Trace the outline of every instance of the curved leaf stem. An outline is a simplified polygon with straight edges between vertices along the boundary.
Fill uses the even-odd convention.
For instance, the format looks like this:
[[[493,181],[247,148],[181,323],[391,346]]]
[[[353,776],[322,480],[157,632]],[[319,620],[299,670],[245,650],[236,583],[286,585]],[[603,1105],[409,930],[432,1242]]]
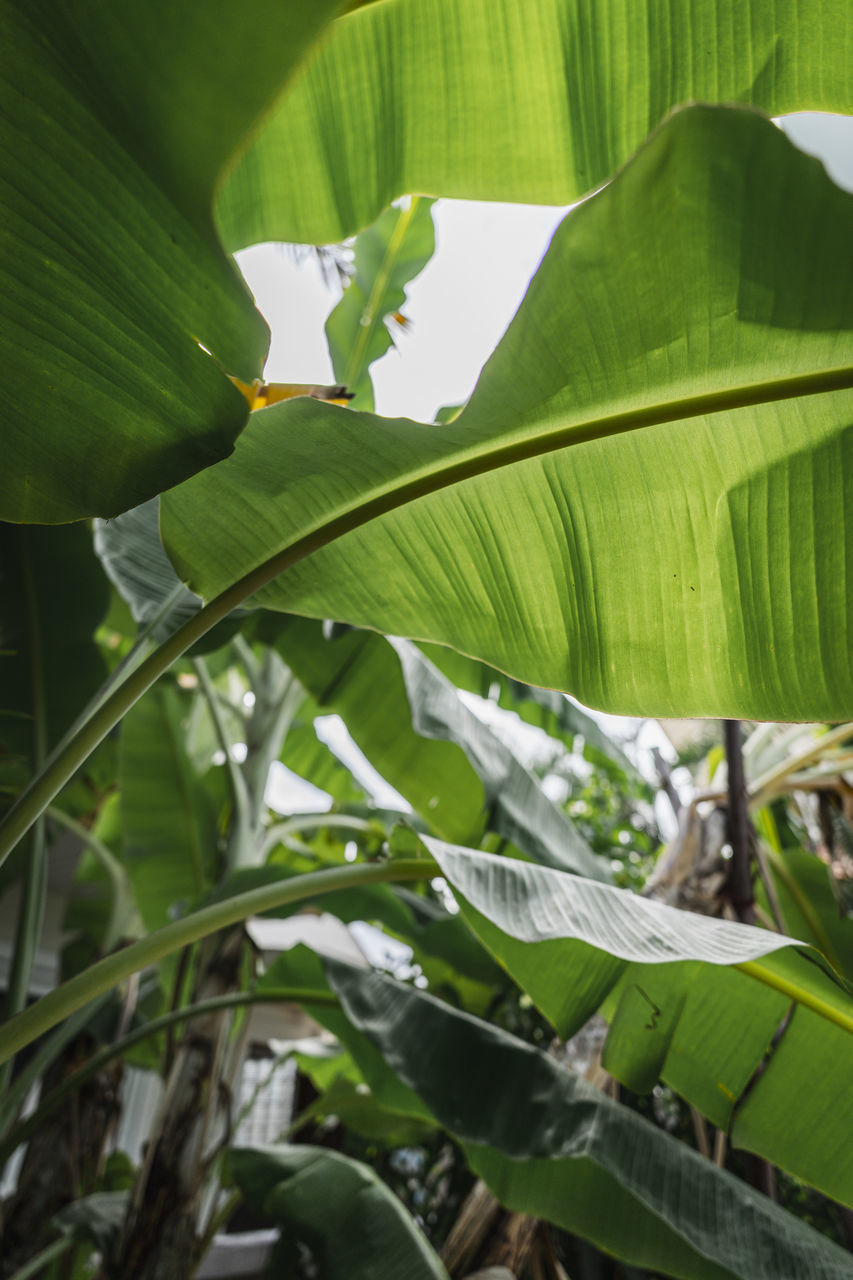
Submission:
[[[20,901],[18,907],[14,947],[4,1009],[5,1018],[10,1018],[26,1006],[38,947],[43,929],[47,895],[47,857],[44,813],[38,816],[30,835],[30,855],[25,866]],[[26,540],[19,529],[18,536],[25,601],[26,625],[30,641],[30,695],[32,711],[32,762],[37,771],[45,759],[47,731],[41,615],[39,611],[33,569]],[[0,1093],[5,1093],[10,1080],[10,1067],[6,1065],[0,1068]]]
[[[286,570],[336,539],[414,500],[477,476],[575,445],[665,423],[799,397],[853,389],[853,365],[840,368],[718,390],[694,396],[616,412],[589,421],[507,441],[497,447],[460,449],[449,462],[433,465],[400,484],[390,483],[357,506],[332,516],[237,580],[190,618],[127,677],[53,757],[25,791],[0,826],[0,865],[68,779],[127,711],[171,664],[231,611]]]
[[[252,916],[274,908],[337,890],[372,883],[428,879],[440,874],[437,864],[430,859],[401,859],[392,861],[349,865],[311,873],[257,888],[213,904],[162,928],[101,960],[59,986],[8,1021],[0,1032],[0,1063],[5,1062],[21,1049],[93,998],[175,951]]]
[[[760,960],[739,963],[733,967],[771,988],[789,997],[799,1004],[809,1008],[823,1018],[848,1032],[853,1034],[853,1015],[845,1012],[808,990],[803,986],[763,966]]]
[[[121,1056],[140,1042],[176,1024],[222,1010],[251,1006],[257,1004],[287,1004],[339,1005],[338,998],[333,993],[297,988],[284,988],[233,993],[213,998],[179,1009],[175,1009],[138,1027],[95,1053],[79,1068],[68,1076],[40,1102],[37,1108],[0,1143],[0,1168],[18,1147],[35,1133],[46,1118],[72,1093],[115,1058]]]
[[[269,827],[266,832],[262,853],[264,859],[280,843],[285,842],[290,835],[300,831],[330,828],[339,828],[355,832],[367,833],[374,829],[369,819],[333,813],[297,815]]]
[[[112,897],[110,915],[101,944],[104,951],[110,951],[120,941],[125,926],[135,911],[128,875],[116,856],[96,835],[57,806],[49,805],[45,813],[51,820],[78,838],[84,846],[89,848],[98,861],[109,881]]]

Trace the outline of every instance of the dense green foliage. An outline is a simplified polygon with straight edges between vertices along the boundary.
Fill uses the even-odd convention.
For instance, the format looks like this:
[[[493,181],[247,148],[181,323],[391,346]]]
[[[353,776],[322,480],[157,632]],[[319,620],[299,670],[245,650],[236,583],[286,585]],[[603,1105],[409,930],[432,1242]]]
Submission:
[[[447,1274],[432,1244],[374,1172],[303,1138],[337,1126],[367,1144],[362,1155],[426,1144],[456,1153],[510,1211],[544,1221],[626,1263],[687,1280],[842,1280],[849,1256],[794,1215],[720,1167],[729,1143],[851,1208],[850,728],[756,732],[745,748],[760,928],[682,910],[639,893],[657,852],[651,793],[624,751],[562,693],[589,705],[644,716],[707,716],[842,723],[850,717],[853,200],[767,118],[799,108],[853,112],[853,17],[843,4],[710,0],[381,0],[338,16],[336,3],[0,0],[5,471],[0,481],[0,830],[4,883],[22,885],[1,1031],[0,1140],[5,1158],[28,1141],[17,1193],[4,1205],[4,1275],[90,1263],[111,1278],[190,1274],[241,1195],[255,1214],[282,1227],[281,1274],[340,1276]],[[388,326],[434,247],[431,197],[452,196],[564,203],[589,194],[562,222],[516,316],[467,403],[452,421],[424,424],[374,414],[369,366],[391,343]],[[351,408],[301,396],[251,412],[235,382],[260,378],[268,335],[229,254],[265,239],[336,242],[354,233],[353,276],[326,328],[336,373],[357,395]],[[299,1056],[315,1099],[296,1122],[299,1142],[227,1155],[233,1087],[255,1007],[297,1005],[336,1038]],[[250,916],[323,909],[343,923],[370,922],[386,934],[393,977],[295,950],[266,965],[242,923]],[[61,833],[83,848],[66,920],[76,935],[64,956],[65,982],[29,1004],[51,850]],[[139,1167],[105,1165],[117,1081],[128,1063],[156,1070],[168,1084],[158,1126]],[[565,1042],[599,1011],[610,1024],[601,1058],[611,1093],[653,1095],[663,1081],[691,1117],[698,1149],[603,1092],[563,1062]],[[547,769],[565,775],[568,796],[557,804],[535,772],[473,709],[465,690],[481,691],[552,737]],[[410,808],[403,813],[372,804],[353,764],[314,733],[321,713],[341,715],[354,741]],[[332,797],[318,814],[273,812],[267,790],[281,762]],[[732,913],[724,865],[709,916]],[[705,804],[739,805],[712,777]],[[31,1084],[42,1082],[36,1114],[21,1114]],[[817,819],[789,791],[821,795]]]

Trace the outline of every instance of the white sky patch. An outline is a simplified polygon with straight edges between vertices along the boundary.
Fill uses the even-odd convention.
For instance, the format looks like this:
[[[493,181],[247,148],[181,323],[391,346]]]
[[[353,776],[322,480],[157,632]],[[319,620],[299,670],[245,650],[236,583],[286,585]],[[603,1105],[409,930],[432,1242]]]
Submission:
[[[429,422],[441,406],[460,403],[470,396],[480,371],[511,320],[565,210],[560,208],[443,200],[434,205],[437,254],[409,287],[405,313],[412,322],[411,332],[394,334],[398,345],[373,367],[377,411],[387,416],[406,416]],[[324,336],[324,321],[341,296],[338,286],[327,286],[315,258],[297,263],[281,245],[262,244],[236,254],[237,262],[270,326],[272,338],[265,374],[268,381],[332,383],[335,379]]]
[[[429,422],[443,405],[461,403],[470,396],[481,370],[511,320],[566,208],[465,201],[439,200],[434,207],[437,239],[437,254],[409,287],[405,312],[412,323],[411,332],[396,334],[398,345],[373,367],[377,411],[387,416],[406,416]],[[326,317],[341,295],[338,286],[328,287],[314,258],[297,262],[282,245],[264,244],[243,251],[235,256],[262,313],[270,324],[272,339],[266,370],[267,380],[328,384],[335,380],[323,331]],[[834,181],[853,191],[853,118],[822,113],[798,113],[777,121],[800,148],[820,157]]]
[[[829,175],[836,184],[849,191],[853,191],[853,117],[813,112],[805,112],[779,118],[776,122],[800,149],[821,159]]]
[[[303,813],[327,812],[332,808],[333,800],[329,794],[302,778],[278,761],[273,761],[269,772],[265,794],[265,801],[268,806],[280,814],[287,816]]]
[[[412,322],[412,330],[398,337],[396,346],[373,369],[377,406],[383,414],[431,421],[439,408],[467,401],[483,367],[515,313],[565,211],[559,208],[442,200],[432,208],[436,229],[436,255],[408,288],[405,313]]]
[[[342,719],[336,715],[316,717],[314,724],[316,735],[350,771],[358,782],[368,793],[376,806],[411,812],[411,806],[378,772],[353,740]],[[389,736],[394,733],[394,725],[388,725]]]

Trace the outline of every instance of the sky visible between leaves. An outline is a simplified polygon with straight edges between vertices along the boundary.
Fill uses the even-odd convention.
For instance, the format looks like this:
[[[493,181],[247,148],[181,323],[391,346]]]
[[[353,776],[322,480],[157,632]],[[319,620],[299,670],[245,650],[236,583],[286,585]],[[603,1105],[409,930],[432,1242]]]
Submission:
[[[377,412],[390,417],[405,416],[429,423],[442,406],[461,404],[470,396],[480,371],[511,320],[558,224],[568,211],[564,208],[443,200],[434,205],[437,254],[408,288],[404,313],[412,325],[407,332],[395,331],[396,347],[372,367]],[[326,280],[315,258],[298,258],[284,246],[265,244],[238,253],[237,261],[271,330],[271,345],[265,373],[268,381],[328,384],[335,380],[324,334],[325,319],[340,297],[340,284]],[[794,143],[822,160],[834,181],[853,192],[853,118],[803,112],[781,122]],[[324,739],[355,771],[377,802],[396,807],[400,799],[371,769],[335,717],[325,717]],[[268,802],[287,811],[326,809],[331,798],[299,784],[282,766],[271,782]],[[592,713],[615,737],[633,736],[640,722]],[[646,723],[641,740],[641,756],[657,745],[669,756],[668,742],[658,726]],[[491,722],[495,713],[517,720],[512,714],[481,707]],[[521,740],[515,748],[524,757],[526,744]]]
[[[403,416],[429,422],[441,406],[462,403],[471,394],[481,368],[508,326],[566,208],[441,200],[434,206],[437,254],[409,288],[405,314],[411,322],[410,332],[395,332],[396,347],[373,367],[377,412],[389,417]],[[332,383],[334,379],[324,335],[324,320],[341,295],[336,282],[330,288],[313,258],[299,262],[282,246],[260,245],[237,254],[237,261],[273,334],[265,375],[269,381]],[[805,113],[787,118],[783,125],[794,142],[822,159],[834,181],[853,191],[853,118]]]

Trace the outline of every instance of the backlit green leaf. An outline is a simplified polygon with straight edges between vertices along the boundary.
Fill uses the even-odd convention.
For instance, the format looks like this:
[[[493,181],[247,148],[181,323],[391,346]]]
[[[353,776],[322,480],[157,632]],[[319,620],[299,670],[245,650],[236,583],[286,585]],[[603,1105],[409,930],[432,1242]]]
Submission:
[[[165,544],[181,575],[206,598],[266,562],[263,578],[289,569],[253,598],[268,606],[449,644],[533,684],[570,691],[587,704],[627,713],[833,720],[853,713],[847,592],[853,392],[838,389],[853,384],[849,241],[853,222],[853,197],[834,188],[817,162],[795,151],[776,127],[750,111],[697,107],[674,114],[611,184],[568,216],[467,407],[453,424],[426,427],[303,402],[257,413],[232,457],[165,496],[162,516]]]
[[[338,22],[229,178],[216,207],[219,223],[230,248],[268,240],[336,242],[370,224],[395,197],[410,193],[565,205],[610,176],[673,106],[693,100],[752,103],[773,114],[804,110],[853,111],[849,74],[850,12],[834,0],[702,0],[662,4],[652,0],[465,0],[396,0],[364,6]]]

